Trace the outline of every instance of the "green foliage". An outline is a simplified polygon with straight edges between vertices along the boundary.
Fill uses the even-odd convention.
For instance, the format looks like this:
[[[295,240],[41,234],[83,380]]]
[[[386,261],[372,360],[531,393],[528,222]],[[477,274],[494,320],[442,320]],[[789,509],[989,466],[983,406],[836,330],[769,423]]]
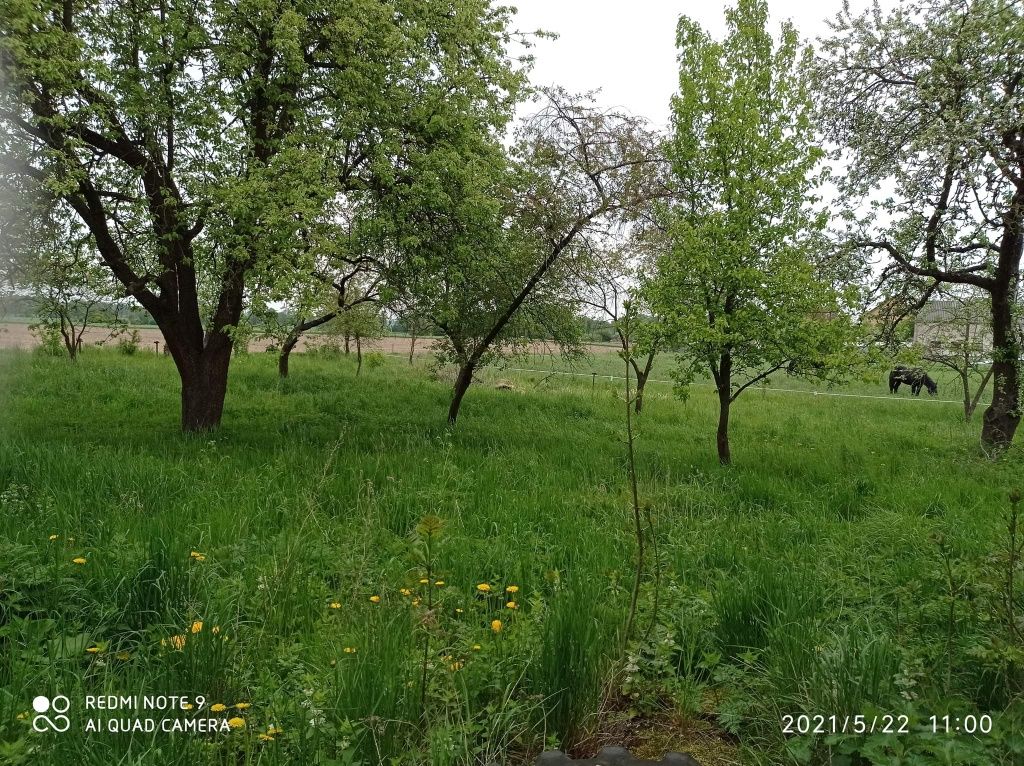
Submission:
[[[589,245],[610,238],[613,229],[631,216],[650,193],[653,142],[642,121],[628,115],[598,108],[590,98],[573,96],[553,87],[542,92],[540,109],[518,127],[513,147],[507,151],[495,140],[438,157],[427,157],[417,176],[424,181],[384,201],[387,235],[402,256],[388,275],[399,304],[412,307],[438,327],[445,337],[435,346],[440,361],[469,372],[522,351],[531,339],[551,338],[569,358],[579,353],[581,332],[573,307],[572,286]]]
[[[652,299],[673,342],[681,347],[686,361],[680,372],[684,383],[711,367],[718,369],[724,356],[730,357],[732,379],[722,384],[738,387],[765,371],[795,361],[809,374],[821,374],[844,366],[851,338],[847,314],[851,296],[837,293],[815,266],[824,218],[809,208],[818,179],[813,174],[823,153],[815,147],[809,97],[799,68],[807,63],[808,51],[801,53],[794,28],[785,24],[777,46],[766,29],[767,6],[755,0],[744,0],[726,13],[729,32],[724,42],[714,42],[699,26],[684,17],[679,23],[680,91],[673,101],[673,132],[668,147],[678,193],[668,212],[671,229],[671,254],[660,259]]]
[[[1024,221],[1024,109],[1019,96],[1024,67],[1017,42],[1024,34],[1024,16],[1020,3],[997,0],[919,2],[914,0],[883,11],[879,5],[855,14],[847,4],[836,18],[815,65],[821,126],[847,170],[838,180],[846,244],[867,254],[883,256],[888,264],[876,274],[883,290],[905,307],[920,303],[942,285],[973,288],[990,294],[994,399],[983,420],[982,444],[999,451],[1009,446],[1020,420],[1021,345],[1020,231]]]
[[[363,303],[343,311],[331,322],[326,327],[327,332],[334,336],[347,336],[371,344],[385,335],[385,327],[378,307],[370,303]]]
[[[691,19],[680,18],[677,39],[680,66],[679,93],[673,98],[673,131],[667,147],[673,173],[674,194],[662,217],[670,236],[670,251],[659,258],[657,276],[647,292],[671,345],[680,350],[679,380],[683,388],[710,369],[722,397],[734,398],[748,386],[783,367],[798,375],[829,379],[843,374],[851,364],[855,338],[851,320],[856,293],[833,288],[826,265],[822,231],[827,218],[812,208],[822,152],[817,146],[807,85],[802,70],[809,60],[809,48],[801,51],[794,28],[784,23],[777,45],[767,29],[767,5],[759,0],[742,0],[726,13],[727,37],[717,43]]]
[[[40,324],[33,326],[33,331],[39,342],[33,352],[48,356],[52,356],[57,357],[66,355],[67,351],[65,347],[58,326]]]
[[[199,406],[197,376],[220,378],[210,390],[222,391],[234,334],[247,322],[246,307],[253,295],[258,315],[272,301],[288,299],[300,310],[318,303],[319,291],[307,285],[322,264],[335,265],[346,256],[344,215],[398,189],[420,188],[420,175],[443,166],[431,156],[456,156],[503,129],[524,86],[524,73],[509,53],[513,9],[478,0],[436,1],[318,0],[303,3],[227,2],[215,0],[150,8],[21,0],[6,4],[0,18],[0,174],[22,183],[37,183],[58,200],[65,221],[73,212],[86,228],[105,270],[154,317],[175,352],[185,384],[183,427],[202,431],[219,426],[219,402]]]
[[[129,331],[118,340],[117,348],[120,353],[127,356],[131,356],[138,352],[140,345],[140,335],[137,329],[133,329]]]

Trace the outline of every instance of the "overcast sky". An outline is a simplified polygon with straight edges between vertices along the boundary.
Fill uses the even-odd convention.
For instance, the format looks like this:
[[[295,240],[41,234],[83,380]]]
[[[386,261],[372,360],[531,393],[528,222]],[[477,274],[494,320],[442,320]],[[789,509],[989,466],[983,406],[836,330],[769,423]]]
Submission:
[[[577,93],[601,88],[600,104],[624,107],[635,114],[647,117],[656,128],[666,126],[669,113],[669,98],[676,88],[677,76],[674,39],[677,19],[681,15],[688,15],[719,39],[724,33],[724,3],[695,0],[508,0],[519,9],[516,27],[524,32],[540,29],[559,34],[558,40],[540,40],[532,51],[537,59],[531,80],[538,85],[557,84]],[[782,19],[791,19],[805,41],[827,33],[826,21],[841,10],[842,0],[768,0],[774,29]],[[870,0],[851,0],[851,8],[856,13],[870,6]],[[891,7],[895,0],[883,0],[883,7]]]

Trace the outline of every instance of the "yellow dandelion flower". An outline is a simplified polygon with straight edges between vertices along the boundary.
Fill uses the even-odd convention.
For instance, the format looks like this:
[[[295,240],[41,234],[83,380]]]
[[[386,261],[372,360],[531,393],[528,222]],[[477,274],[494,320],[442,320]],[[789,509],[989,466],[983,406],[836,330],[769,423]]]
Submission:
[[[456,672],[463,667],[463,663],[459,661],[455,661],[449,665],[449,670],[452,672]]]
[[[215,713],[224,712],[227,708],[226,704],[220,703],[216,703],[210,706],[210,711]]]
[[[281,728],[274,725],[269,725],[267,731],[270,736],[274,736],[282,734],[284,732]]]
[[[97,654],[102,652],[102,648],[95,646],[90,646],[85,651],[92,654]]]
[[[341,608],[341,606],[340,602],[332,602],[329,604],[329,608],[333,610],[336,610]]]
[[[72,563],[76,564],[77,565],[83,565],[87,563],[87,559],[83,557],[77,557],[73,559],[72,558]]]
[[[352,654],[356,653],[357,649],[356,647],[349,646],[345,646],[343,651],[347,654]]]
[[[237,710],[245,710],[252,706],[247,702],[238,702],[233,707]]]
[[[130,660],[131,656],[130,652],[124,651],[116,653],[115,658],[121,661],[126,661]]]
[[[191,628],[191,633],[196,634],[202,631],[203,627],[203,621],[197,620],[192,623]]]
[[[56,534],[51,534],[48,539],[51,541],[57,540],[59,536]]]
[[[215,626],[211,629],[211,633],[214,635],[218,635],[220,632],[220,626]]]
[[[259,741],[268,742],[273,741],[275,737],[265,733],[261,733],[257,736]]]
[[[187,711],[192,710],[194,709],[194,705],[191,703],[183,703],[182,705],[182,709]]]
[[[488,583],[481,583],[476,586],[477,591],[483,593],[490,593],[492,589]]]
[[[28,717],[26,712],[22,712],[18,714],[17,713],[16,719],[19,720],[24,720]]]
[[[378,595],[374,595],[369,598],[371,603],[378,604],[381,602],[381,597]]]
[[[245,727],[246,723],[244,719],[240,717],[235,717],[228,719],[228,726],[232,729],[240,729]]]
[[[438,580],[433,584],[437,587],[441,587],[445,585],[445,581],[443,580]]]
[[[190,551],[190,558],[195,561],[200,562],[205,561],[206,555],[197,551]]]
[[[464,612],[465,611],[461,608],[456,608],[455,610],[456,614],[463,614]]]
[[[410,589],[406,588],[401,588],[400,591],[401,595],[407,597],[412,595],[412,591]]]
[[[519,586],[515,585],[510,585],[506,587],[506,592],[511,593],[509,594],[514,594],[519,592]]]
[[[185,635],[180,634],[172,636],[167,639],[161,639],[161,645],[165,646],[168,645],[177,650],[181,650],[184,648],[187,639]]]
[[[423,578],[419,580],[420,585],[421,584],[428,584],[429,582],[430,581],[426,578]]]
[[[480,651],[482,647],[478,644],[475,644],[471,647],[473,651]]]
[[[500,633],[503,628],[503,624],[501,620],[495,619],[490,624],[491,630],[495,633]]]
[[[517,609],[518,607],[517,603],[514,601],[508,601],[505,606],[509,609]]]
[[[414,607],[419,606],[421,602],[421,598],[414,598],[411,603]]]

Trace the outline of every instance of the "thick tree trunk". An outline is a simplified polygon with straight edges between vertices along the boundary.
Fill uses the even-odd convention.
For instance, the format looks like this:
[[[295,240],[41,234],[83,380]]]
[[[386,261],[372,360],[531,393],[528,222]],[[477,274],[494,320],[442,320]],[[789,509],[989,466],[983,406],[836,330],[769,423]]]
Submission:
[[[450,406],[448,416],[448,424],[453,425],[456,423],[463,398],[472,381],[474,369],[472,363],[467,363],[460,368],[454,387],[452,400]]]
[[[278,364],[279,378],[287,378],[289,373],[289,365],[290,355],[299,340],[299,336],[294,335],[287,337],[282,347],[279,355]]]
[[[192,356],[183,364],[178,365],[182,383],[181,396],[182,407],[181,414],[181,426],[183,431],[196,433],[214,430],[220,425],[226,393],[232,346],[229,340],[226,345],[219,345],[212,349],[204,350],[201,354]]]
[[[992,401],[983,414],[982,443],[986,448],[1001,451],[1010,446],[1021,419],[1020,402],[1020,346],[1014,322],[1012,300],[1008,290],[992,291],[991,303],[993,338],[993,390]]]
[[[350,353],[350,342],[351,338],[350,333],[346,331],[344,335],[344,353],[348,356]]]
[[[358,333],[355,337],[355,342],[357,354],[357,377],[361,372],[361,368],[363,359],[362,355],[361,346],[361,339]]]

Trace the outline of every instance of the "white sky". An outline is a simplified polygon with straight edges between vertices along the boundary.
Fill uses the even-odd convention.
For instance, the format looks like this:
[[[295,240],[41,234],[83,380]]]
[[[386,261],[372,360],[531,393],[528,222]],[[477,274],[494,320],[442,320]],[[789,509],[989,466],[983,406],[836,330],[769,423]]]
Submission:
[[[694,0],[509,0],[509,4],[518,7],[516,28],[523,31],[541,29],[559,34],[558,40],[539,40],[532,51],[537,61],[530,79],[537,85],[561,85],[573,93],[601,89],[598,101],[605,106],[624,107],[634,114],[646,117],[656,129],[668,125],[670,95],[675,91],[678,75],[675,57],[675,28],[679,15],[688,15],[718,39],[724,35],[724,11],[726,3]],[[783,19],[791,19],[804,41],[811,40],[827,33],[826,20],[834,17],[842,7],[842,0],[768,0],[774,30]],[[872,0],[850,0],[851,9],[856,14],[869,7]],[[897,0],[882,0],[883,8],[892,7]]]

